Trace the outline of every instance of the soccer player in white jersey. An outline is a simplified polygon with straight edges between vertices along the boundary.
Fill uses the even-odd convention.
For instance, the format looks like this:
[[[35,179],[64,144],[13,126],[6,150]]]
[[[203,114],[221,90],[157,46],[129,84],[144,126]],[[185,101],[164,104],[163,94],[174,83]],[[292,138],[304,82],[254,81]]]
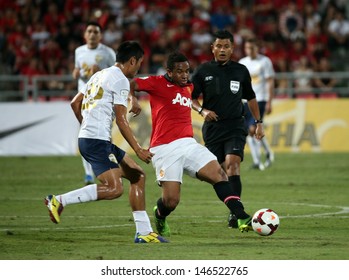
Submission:
[[[59,195],[48,195],[45,200],[51,219],[55,223],[59,223],[62,211],[67,205],[92,201],[116,199],[123,194],[123,187],[122,178],[126,178],[130,183],[129,199],[136,227],[135,243],[167,242],[164,238],[153,232],[148,215],[145,210],[145,174],[142,168],[129,156],[121,149],[111,143],[111,133],[113,121],[115,120],[120,132],[141,160],[149,164],[153,155],[150,151],[142,148],[136,139],[130,127],[126,116],[130,86],[129,79],[134,77],[139,69],[143,60],[144,52],[141,46],[136,42],[126,41],[118,47],[115,65],[97,72],[92,76],[88,82],[78,93],[71,102],[72,109],[81,125],[78,140],[80,153],[91,165],[95,174],[99,180],[99,184],[93,184]]]
[[[115,61],[115,54],[114,50],[107,46],[101,43],[102,35],[101,26],[96,22],[91,21],[87,23],[86,28],[84,32],[84,37],[86,44],[78,47],[75,51],[75,67],[72,73],[73,78],[78,81],[78,91],[81,91],[91,76],[95,73],[100,70],[114,65]],[[85,171],[85,183],[86,185],[90,184],[94,182],[94,176],[91,165],[82,157],[83,166]]]
[[[274,78],[275,74],[271,60],[266,56],[260,54],[258,44],[255,38],[246,39],[244,46],[246,56],[238,62],[246,66],[250,73],[252,83],[252,87],[255,93],[259,108],[261,119],[263,120],[264,114],[270,114],[272,110],[272,102],[274,95]],[[255,169],[264,170],[265,167],[269,167],[274,160],[274,154],[269,145],[266,137],[263,137],[260,141],[256,140],[254,136],[256,128],[255,120],[252,116],[248,108],[247,104],[245,104],[246,118],[246,123],[248,127],[249,133],[247,140],[251,153],[253,161],[253,168]],[[261,159],[261,144],[265,152],[266,158],[264,165]]]

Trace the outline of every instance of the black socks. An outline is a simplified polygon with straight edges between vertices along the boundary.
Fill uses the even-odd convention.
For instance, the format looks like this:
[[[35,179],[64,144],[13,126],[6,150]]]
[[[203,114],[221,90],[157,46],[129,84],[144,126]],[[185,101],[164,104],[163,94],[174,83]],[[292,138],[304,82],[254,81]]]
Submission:
[[[233,214],[239,219],[244,219],[248,217],[250,216],[244,211],[244,207],[240,200],[240,196],[237,196],[234,192],[230,182],[226,181],[222,181],[213,185],[217,195],[221,201],[223,201]]]

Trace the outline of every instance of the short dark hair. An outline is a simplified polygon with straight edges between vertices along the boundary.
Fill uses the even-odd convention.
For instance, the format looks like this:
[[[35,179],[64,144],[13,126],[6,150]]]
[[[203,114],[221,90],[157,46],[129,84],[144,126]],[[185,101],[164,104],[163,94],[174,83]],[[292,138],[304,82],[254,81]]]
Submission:
[[[167,68],[172,71],[173,71],[175,67],[175,63],[182,62],[186,62],[188,61],[187,57],[183,54],[179,52],[173,52],[169,54],[167,60]]]
[[[102,33],[102,28],[100,24],[96,21],[90,21],[86,23],[86,30],[87,28],[87,27],[91,25],[94,26],[98,27]]]
[[[234,38],[232,34],[227,30],[219,30],[217,31],[213,34],[214,40],[219,39],[229,39],[232,43],[234,42]]]
[[[252,43],[253,44],[257,44],[258,42],[256,37],[248,37],[245,42]]]
[[[124,63],[128,61],[131,57],[135,57],[137,61],[142,57],[144,56],[144,51],[140,44],[138,42],[134,41],[125,41],[121,43],[117,49],[116,54],[116,62]]]

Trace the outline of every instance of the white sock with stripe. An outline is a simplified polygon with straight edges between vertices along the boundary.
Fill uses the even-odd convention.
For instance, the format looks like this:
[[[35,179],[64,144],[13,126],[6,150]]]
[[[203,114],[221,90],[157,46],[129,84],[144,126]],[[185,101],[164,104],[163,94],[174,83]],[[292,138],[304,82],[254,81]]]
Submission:
[[[64,206],[71,204],[82,203],[84,202],[95,201],[97,200],[97,184],[91,184],[76,190],[71,191],[67,193],[61,195],[57,195],[56,197],[62,204]]]

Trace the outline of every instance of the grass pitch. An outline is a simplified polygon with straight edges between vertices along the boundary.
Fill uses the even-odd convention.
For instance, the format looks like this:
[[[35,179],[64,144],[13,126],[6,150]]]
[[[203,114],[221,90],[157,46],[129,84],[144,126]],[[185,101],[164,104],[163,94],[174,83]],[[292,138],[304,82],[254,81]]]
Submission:
[[[48,194],[60,194],[82,186],[83,171],[80,157],[0,157],[0,260],[7,260],[186,260],[349,260],[348,222],[349,212],[349,154],[299,154],[277,154],[274,166],[262,172],[248,169],[251,163],[249,154],[242,166],[243,200],[247,212],[252,213],[261,208],[270,207],[279,214],[281,222],[278,231],[272,236],[262,237],[253,232],[241,233],[237,230],[227,228],[228,209],[218,199],[212,187],[208,184],[185,176],[182,188],[182,197],[179,206],[168,218],[172,233],[169,244],[133,244],[135,229],[128,201],[127,181],[125,184],[125,194],[119,199],[112,201],[101,201],[67,206],[62,213],[62,222],[57,225],[50,221],[43,199]],[[151,165],[141,164],[148,174],[146,196],[148,213],[153,224],[152,208],[161,193],[155,182],[154,172]]]

